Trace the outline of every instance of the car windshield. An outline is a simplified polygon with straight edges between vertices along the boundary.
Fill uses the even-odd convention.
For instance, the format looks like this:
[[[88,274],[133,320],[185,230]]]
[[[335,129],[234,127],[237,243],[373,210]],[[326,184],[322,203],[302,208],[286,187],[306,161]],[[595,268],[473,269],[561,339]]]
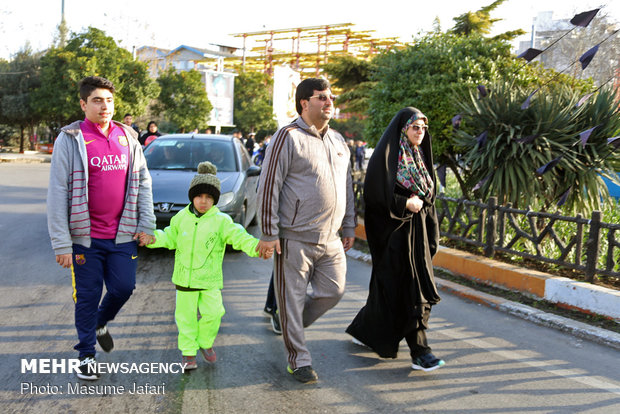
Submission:
[[[202,139],[176,139],[158,138],[145,148],[144,152],[147,163],[149,169],[180,170],[189,170],[196,171],[199,163],[203,161],[211,161],[217,168],[218,172],[234,172],[238,170],[233,147],[232,142],[227,142]]]

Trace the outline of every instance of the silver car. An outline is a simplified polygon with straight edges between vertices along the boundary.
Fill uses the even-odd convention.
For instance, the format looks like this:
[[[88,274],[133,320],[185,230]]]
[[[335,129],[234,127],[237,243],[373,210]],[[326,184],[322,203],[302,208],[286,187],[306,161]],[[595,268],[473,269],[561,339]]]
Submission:
[[[221,194],[217,207],[232,217],[234,221],[246,227],[255,220],[257,209],[257,186],[260,167],[252,165],[246,149],[239,139],[227,135],[197,134],[172,134],[159,137],[149,144],[144,150],[147,163],[152,178],[154,210],[158,222],[167,223],[172,216],[189,204],[188,191],[191,180],[197,173],[197,165],[203,161],[211,161],[217,168],[217,176],[221,182]]]

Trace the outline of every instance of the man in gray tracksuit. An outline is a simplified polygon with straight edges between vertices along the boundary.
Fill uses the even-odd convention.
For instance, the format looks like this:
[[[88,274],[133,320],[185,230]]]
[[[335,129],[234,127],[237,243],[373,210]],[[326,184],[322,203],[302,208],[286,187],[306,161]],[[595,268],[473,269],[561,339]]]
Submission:
[[[268,146],[261,175],[258,196],[262,235],[258,247],[261,257],[275,247],[274,270],[275,289],[285,347],[288,355],[288,371],[297,380],[305,383],[317,381],[318,377],[311,365],[311,356],[306,346],[304,329],[337,304],[344,293],[346,268],[345,251],[352,247],[356,222],[350,167],[350,153],[343,136],[328,127],[334,108],[329,82],[323,79],[311,78],[301,82],[296,89],[296,107],[300,117],[289,125],[278,130]],[[308,283],[312,285],[312,293],[307,293]],[[342,241],[337,233],[342,230]]]

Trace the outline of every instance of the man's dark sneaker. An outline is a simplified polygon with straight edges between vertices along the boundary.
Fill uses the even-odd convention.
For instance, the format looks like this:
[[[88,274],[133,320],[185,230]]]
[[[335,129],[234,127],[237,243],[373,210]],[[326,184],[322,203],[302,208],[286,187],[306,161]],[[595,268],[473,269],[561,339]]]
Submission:
[[[188,370],[192,370],[197,368],[197,361],[195,356],[182,356],[182,364],[186,367],[183,369]]]
[[[422,370],[426,372],[435,370],[439,368],[444,365],[446,365],[444,361],[436,357],[432,353],[428,353],[421,356],[414,358],[412,365],[412,369],[417,370]]]
[[[114,343],[112,338],[110,334],[107,329],[107,326],[103,326],[96,329],[96,337],[98,342],[102,349],[106,352],[110,352],[114,347]]]
[[[265,316],[271,318],[273,314],[274,313],[272,308],[267,306],[265,306],[263,310]]]
[[[278,310],[271,315],[271,324],[273,332],[277,334],[277,335],[281,335],[282,333],[280,322],[279,314]]]
[[[99,379],[100,375],[97,371],[96,360],[93,354],[78,358],[81,361],[76,374],[78,378],[85,380],[94,381]]]
[[[287,371],[298,381],[304,383],[315,383],[318,379],[318,375],[311,366],[304,366],[293,370],[290,366],[287,366]]]

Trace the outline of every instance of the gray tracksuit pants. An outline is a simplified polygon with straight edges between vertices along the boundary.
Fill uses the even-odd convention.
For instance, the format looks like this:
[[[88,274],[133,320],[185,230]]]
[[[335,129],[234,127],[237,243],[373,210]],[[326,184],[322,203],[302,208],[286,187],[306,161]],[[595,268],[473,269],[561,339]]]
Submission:
[[[288,357],[288,364],[293,369],[305,366],[311,365],[312,361],[310,353],[306,346],[304,328],[309,326],[322,315],[337,304],[344,294],[346,274],[346,258],[341,240],[336,239],[325,244],[308,243],[287,239],[280,239],[282,253],[276,256],[274,262],[274,276],[275,290],[279,311],[284,343]],[[312,287],[312,292],[307,292],[309,283]]]

